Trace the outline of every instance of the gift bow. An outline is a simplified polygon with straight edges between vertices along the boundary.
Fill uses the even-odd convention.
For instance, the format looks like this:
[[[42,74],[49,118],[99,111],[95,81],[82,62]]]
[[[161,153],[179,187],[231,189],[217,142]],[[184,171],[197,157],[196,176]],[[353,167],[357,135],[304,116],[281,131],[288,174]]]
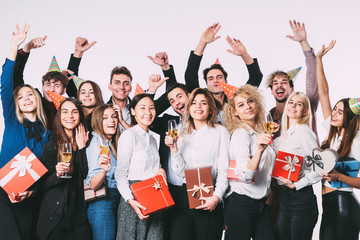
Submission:
[[[347,176],[349,176],[349,173],[348,173],[351,169],[348,165],[344,165],[346,166],[343,166],[343,169],[341,166],[337,166],[335,169],[336,171]]]
[[[196,185],[195,184],[192,190],[194,190],[193,195],[192,193],[192,197],[195,197],[196,193],[201,190],[207,193],[210,193],[210,191],[209,187],[205,187],[207,186],[203,183],[201,183],[200,186]]]
[[[296,156],[293,157],[295,158],[291,158],[291,156],[285,156],[285,161],[286,159],[287,163],[284,167],[283,165],[283,169],[287,171],[290,170],[292,172],[296,172],[295,164],[300,162],[299,158]]]
[[[14,159],[18,161],[13,161],[9,169],[13,169],[0,181],[0,186],[2,187],[6,185],[13,177],[15,177],[18,172],[19,172],[19,176],[17,177],[21,177],[25,176],[26,172],[27,171],[28,171],[32,178],[36,181],[41,177],[32,169],[32,165],[31,161],[32,161],[37,158],[36,157],[32,152],[28,157],[19,155],[20,154],[16,155]]]
[[[318,154],[317,153],[314,157],[314,153],[313,151],[312,156],[308,155],[305,157],[305,161],[306,161],[308,167],[311,167],[313,164],[313,169],[315,172],[315,165],[316,165],[322,169],[324,169],[324,164],[323,164],[321,156]]]

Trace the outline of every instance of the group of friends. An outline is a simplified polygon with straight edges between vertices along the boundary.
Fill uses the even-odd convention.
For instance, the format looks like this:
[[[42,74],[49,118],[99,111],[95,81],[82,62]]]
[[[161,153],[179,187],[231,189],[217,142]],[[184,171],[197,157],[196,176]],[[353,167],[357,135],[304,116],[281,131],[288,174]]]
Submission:
[[[360,188],[360,178],[348,176],[335,170],[319,175],[303,162],[298,181],[294,182],[282,177],[272,177],[277,151],[283,151],[300,156],[311,155],[313,148],[337,150],[339,161],[350,158],[360,160],[359,114],[350,107],[348,98],[339,100],[334,106],[330,104],[330,94],[322,63],[323,56],[335,46],[334,40],[315,55],[307,40],[306,26],[294,20],[289,23],[293,34],[287,37],[299,43],[305,56],[306,68],[306,93],[295,91],[294,78],[284,71],[276,71],[270,74],[266,83],[277,103],[270,113],[275,123],[274,135],[264,131],[266,114],[263,97],[258,88],[263,78],[257,59],[252,58],[240,40],[228,36],[226,40],[231,48],[228,52],[242,58],[250,75],[248,81],[239,87],[228,98],[220,83],[227,83],[227,73],[221,64],[216,63],[202,71],[207,88],[199,88],[199,68],[206,46],[220,38],[217,34],[221,27],[219,23],[213,24],[204,31],[197,46],[190,54],[185,74],[185,84],[177,82],[174,71],[165,51],[148,58],[161,67],[164,77],[158,74],[150,75],[148,89],[130,99],[129,94],[133,89],[131,72],[125,66],[112,68],[108,87],[113,95],[106,104],[103,99],[101,89],[96,82],[88,80],[76,86],[70,75],[78,75],[81,58],[95,43],[80,37],[76,39],[75,52],[71,55],[67,71],[50,71],[43,76],[41,91],[25,83],[23,72],[31,50],[45,46],[46,36],[33,39],[20,48],[27,36],[30,26],[26,24],[12,34],[9,53],[4,65],[1,77],[1,100],[5,125],[0,156],[0,169],[27,146],[40,160],[49,171],[15,201],[0,187],[0,239],[95,239],[157,239],[265,239],[314,239],[313,231],[318,219],[318,207],[312,185],[322,180],[322,198],[323,210],[319,239],[358,239],[360,224],[360,205],[353,193],[353,188]],[[165,178],[175,204],[172,208],[144,216],[141,210],[146,208],[134,198],[130,185],[160,174]],[[205,203],[195,209],[189,209],[185,169],[210,166],[215,189],[212,196],[199,198]],[[90,202],[84,200],[84,179],[93,191],[106,185],[108,197]],[[318,141],[315,113],[320,103],[328,136]],[[72,145],[72,163],[60,161],[65,143]],[[226,179],[230,160],[235,160],[238,180]],[[168,133],[168,123],[172,119],[178,124],[178,135],[174,137]],[[57,109],[49,93],[68,96]],[[351,187],[334,188],[329,184],[336,179]],[[165,82],[166,92],[155,100],[155,93]],[[99,145],[108,145],[110,154],[100,154]],[[178,115],[164,113],[170,106]],[[156,139],[155,134],[160,135],[160,143]],[[68,174],[72,178],[62,178]]]

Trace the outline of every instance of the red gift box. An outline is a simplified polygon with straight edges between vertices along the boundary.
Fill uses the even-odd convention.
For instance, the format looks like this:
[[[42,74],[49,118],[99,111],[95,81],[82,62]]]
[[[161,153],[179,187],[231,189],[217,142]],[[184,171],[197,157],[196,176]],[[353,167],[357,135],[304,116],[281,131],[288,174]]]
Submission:
[[[297,182],[302,164],[303,160],[303,157],[289,153],[279,151],[277,155],[272,175],[276,177],[277,177],[281,176],[294,182]]]
[[[29,148],[26,147],[19,153],[0,170],[0,186],[7,192],[10,197],[14,200],[19,193],[23,193],[37,181],[42,176],[48,171],[46,168]]]
[[[146,210],[141,209],[142,215],[147,215],[175,205],[175,203],[171,196],[166,183],[162,175],[157,175],[155,177],[138,182],[131,185],[130,187],[135,198],[140,204],[146,208]]]
[[[205,201],[204,200],[200,200],[197,198],[202,197],[209,197],[213,195],[214,189],[212,178],[211,169],[211,167],[202,167],[204,168],[186,169],[185,170],[185,174],[187,190],[189,204],[189,208],[192,209],[205,203]]]
[[[230,160],[229,165],[227,176],[227,178],[232,180],[236,180],[240,182],[243,182],[239,179],[240,177],[240,176],[236,174],[235,170],[236,168],[236,160]],[[256,175],[250,183],[253,184],[255,183],[255,179]]]

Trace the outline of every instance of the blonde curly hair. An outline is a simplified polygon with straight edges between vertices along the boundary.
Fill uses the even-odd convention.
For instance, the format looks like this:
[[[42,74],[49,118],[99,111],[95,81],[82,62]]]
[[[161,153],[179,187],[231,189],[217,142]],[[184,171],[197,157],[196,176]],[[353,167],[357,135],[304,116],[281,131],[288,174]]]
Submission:
[[[248,125],[244,122],[237,116],[235,114],[236,111],[234,97],[242,95],[247,95],[252,96],[254,100],[256,105],[257,114],[255,118],[255,122],[256,126],[254,130],[259,133],[263,133],[264,131],[263,123],[265,122],[265,109],[263,105],[263,98],[258,88],[248,84],[242,86],[236,90],[234,94],[229,100],[226,106],[224,114],[224,119],[225,125],[231,135],[236,129],[240,128],[249,129]]]

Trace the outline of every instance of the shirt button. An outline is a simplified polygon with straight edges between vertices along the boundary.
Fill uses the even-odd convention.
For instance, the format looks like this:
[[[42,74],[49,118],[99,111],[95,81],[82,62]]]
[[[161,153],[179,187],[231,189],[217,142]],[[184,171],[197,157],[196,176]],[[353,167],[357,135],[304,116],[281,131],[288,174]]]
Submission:
[[[57,205],[59,205],[59,202],[57,202]]]

